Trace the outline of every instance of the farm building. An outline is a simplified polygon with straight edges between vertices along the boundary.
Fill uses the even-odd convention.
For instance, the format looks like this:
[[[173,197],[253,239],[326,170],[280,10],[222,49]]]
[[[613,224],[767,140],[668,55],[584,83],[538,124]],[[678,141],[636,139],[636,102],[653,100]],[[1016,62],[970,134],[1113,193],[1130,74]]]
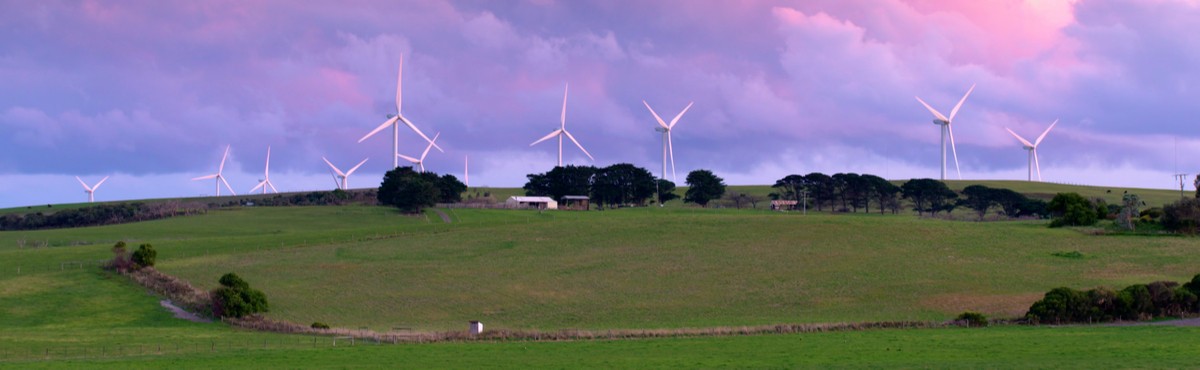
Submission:
[[[790,210],[795,209],[798,203],[796,200],[771,200],[771,210]]]
[[[589,197],[580,195],[567,195],[562,197],[563,204],[561,209],[572,210],[583,210],[585,211],[589,209],[590,201]]]
[[[506,205],[510,207],[525,207],[541,209],[557,209],[558,205],[556,201],[549,197],[537,196],[510,196],[505,202]]]

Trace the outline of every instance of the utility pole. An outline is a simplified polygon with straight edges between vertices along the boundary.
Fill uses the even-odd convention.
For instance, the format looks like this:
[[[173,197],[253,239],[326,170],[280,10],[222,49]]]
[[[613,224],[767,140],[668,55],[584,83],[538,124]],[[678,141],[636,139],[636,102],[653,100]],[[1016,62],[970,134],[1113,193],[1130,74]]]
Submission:
[[[802,196],[803,201],[802,202],[802,214],[805,215],[807,214],[807,199],[808,191],[809,190],[805,189],[800,192]]]
[[[1178,173],[1173,176],[1178,179],[1180,187],[1180,191],[1181,199],[1185,198],[1184,193],[1184,181],[1188,174],[1182,173]]]

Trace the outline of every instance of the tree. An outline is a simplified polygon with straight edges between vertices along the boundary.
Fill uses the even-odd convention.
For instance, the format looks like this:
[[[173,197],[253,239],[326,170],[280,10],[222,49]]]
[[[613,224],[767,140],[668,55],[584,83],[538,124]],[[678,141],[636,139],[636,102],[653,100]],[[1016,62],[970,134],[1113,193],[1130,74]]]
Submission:
[[[672,181],[664,179],[657,179],[657,184],[658,198],[660,202],[664,204],[669,201],[679,198],[679,195],[675,193],[676,185]]]
[[[456,203],[461,201],[462,193],[466,191],[467,187],[453,175],[449,174],[445,174],[437,179],[437,187],[439,191],[439,202],[444,203]]]
[[[808,183],[804,176],[792,174],[776,181],[772,188],[779,189],[778,195],[780,199],[787,200],[801,200],[801,193],[807,185]]]
[[[822,204],[833,200],[834,194],[833,180],[830,176],[817,172],[804,175],[805,180],[808,185],[809,193],[818,211],[822,211]]]
[[[898,211],[899,203],[897,196],[901,191],[899,187],[887,180],[874,175],[865,174],[861,177],[868,185],[870,189],[870,194],[874,197],[877,202],[880,213],[883,214],[886,209],[892,209],[894,214]]]
[[[964,188],[962,194],[966,197],[960,202],[967,207],[975,211],[978,215],[979,220],[983,219],[987,212],[995,202],[994,196],[996,193],[994,189],[981,185],[971,185]]]
[[[957,194],[946,186],[942,181],[926,178],[909,180],[901,186],[901,190],[903,197],[908,199],[914,204],[914,208],[920,216],[926,211],[936,216],[936,212],[943,210],[947,202],[957,197]]]
[[[434,182],[427,176],[416,172],[410,167],[399,167],[385,173],[384,178],[377,192],[377,198],[380,203],[397,207],[405,213],[419,213],[425,208],[435,205],[441,193]]]
[[[686,178],[686,182],[689,187],[685,195],[684,201],[698,204],[705,208],[711,200],[719,199],[724,195],[726,186],[722,179],[708,170],[695,170],[690,172]]]
[[[1049,203],[1047,208],[1055,217],[1051,222],[1050,227],[1072,226],[1086,226],[1095,224],[1097,220],[1097,215],[1096,208],[1093,203],[1077,193],[1058,193]]]
[[[228,317],[239,318],[247,315],[269,311],[269,305],[265,294],[261,291],[251,288],[247,282],[234,273],[226,273],[219,280],[221,286],[211,292],[213,302],[213,313],[219,317]]]
[[[606,204],[613,205],[624,205],[633,204],[644,205],[655,193],[655,178],[648,170],[626,163],[612,165],[595,171],[593,176],[591,193],[593,201],[600,205]]]
[[[588,195],[592,192],[593,177],[597,169],[591,166],[559,166],[544,174],[527,174],[528,181],[524,186],[526,196],[548,196],[561,202],[562,197],[568,195]]]
[[[145,267],[151,267],[155,265],[157,253],[151,244],[141,244],[136,251],[133,252],[130,259],[138,268]]]

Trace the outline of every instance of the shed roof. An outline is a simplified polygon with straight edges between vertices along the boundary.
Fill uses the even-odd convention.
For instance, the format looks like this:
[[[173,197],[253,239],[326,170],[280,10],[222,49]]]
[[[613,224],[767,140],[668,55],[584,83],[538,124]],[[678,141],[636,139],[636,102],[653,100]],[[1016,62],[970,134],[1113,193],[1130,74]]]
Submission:
[[[540,196],[512,196],[508,199],[520,202],[529,202],[533,203],[546,202],[556,202],[552,198],[548,197]]]
[[[589,198],[588,196],[576,195],[567,195],[562,197],[563,199],[574,200],[588,200]]]

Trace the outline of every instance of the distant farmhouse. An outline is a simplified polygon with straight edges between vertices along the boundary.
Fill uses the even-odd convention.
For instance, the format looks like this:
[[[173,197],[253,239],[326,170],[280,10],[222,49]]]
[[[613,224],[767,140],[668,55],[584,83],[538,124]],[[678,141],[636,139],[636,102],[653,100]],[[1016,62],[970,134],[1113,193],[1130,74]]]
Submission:
[[[539,196],[510,196],[505,202],[506,206],[514,208],[521,208],[552,209],[550,210],[558,209],[558,203],[553,199],[549,197]]]

